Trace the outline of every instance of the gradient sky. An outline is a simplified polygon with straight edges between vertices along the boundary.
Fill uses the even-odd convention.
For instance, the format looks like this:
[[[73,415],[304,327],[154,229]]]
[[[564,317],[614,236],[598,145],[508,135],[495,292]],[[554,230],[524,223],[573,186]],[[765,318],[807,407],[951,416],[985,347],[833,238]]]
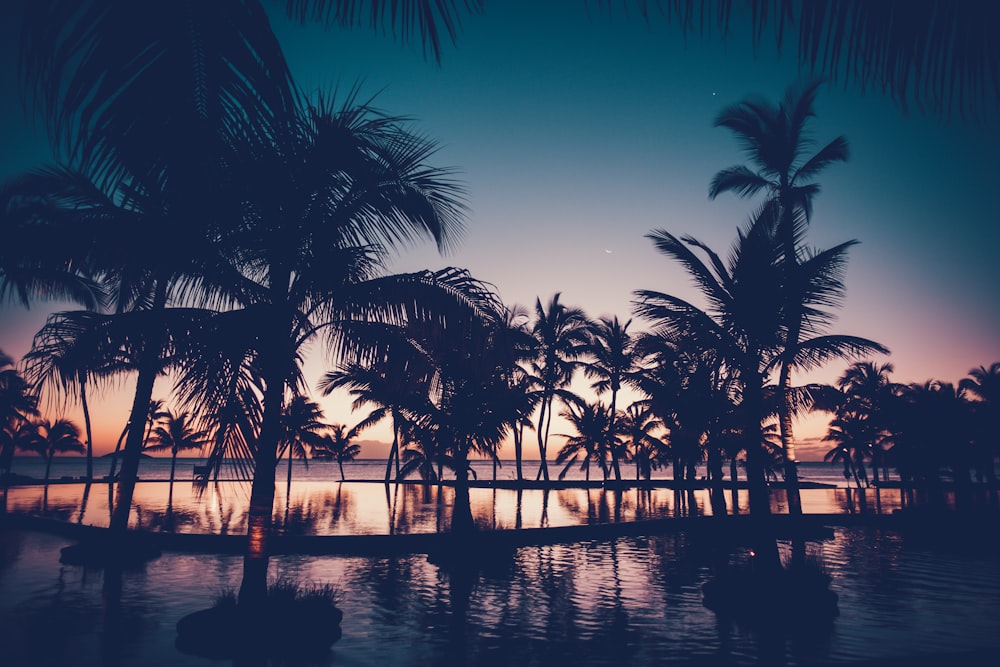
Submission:
[[[771,47],[754,50],[737,25],[729,38],[686,36],[662,20],[600,14],[582,2],[549,3],[494,1],[482,16],[466,17],[456,45],[445,48],[440,65],[424,58],[420,49],[365,30],[343,31],[290,24],[276,7],[272,19],[298,83],[305,91],[360,88],[383,111],[413,117],[414,127],[442,144],[434,162],[459,168],[471,205],[466,236],[453,254],[441,258],[431,246],[408,249],[391,267],[395,272],[458,265],[496,286],[505,302],[528,305],[561,291],[564,304],[582,306],[590,316],[609,314],[628,319],[633,289],[654,289],[698,300],[682,272],[656,251],[644,235],[655,228],[697,237],[724,254],[754,205],[729,194],[710,202],[707,187],[716,170],[745,161],[730,133],[711,124],[721,108],[755,94],[776,102],[791,83],[809,74]],[[1000,112],[977,119],[905,114],[884,94],[831,84],[821,88],[811,129],[817,142],[826,143],[842,133],[850,143],[851,159],[824,172],[806,244],[822,249],[855,238],[848,268],[846,301],[831,332],[869,337],[890,347],[897,382],[958,381],[972,368],[1000,360],[1000,257],[1000,223],[994,193],[1000,172]],[[15,100],[15,42],[1,42],[0,177],[4,178],[49,159],[47,143]],[[29,311],[7,304],[0,312],[0,347],[16,358],[28,350],[31,335],[55,306],[40,303]],[[128,412],[122,391],[104,393],[97,408],[99,449],[110,448]],[[824,433],[827,417],[803,419],[797,433],[807,444],[802,458],[818,458],[826,447],[810,449],[808,442]],[[329,420],[354,424],[361,416],[346,414],[346,400],[323,400]],[[836,362],[805,379],[832,382],[847,366]],[[314,381],[326,366],[320,350],[313,351],[306,373]],[[388,431],[372,430],[365,437],[388,438]],[[163,382],[154,395],[166,397],[169,387]],[[16,33],[8,20],[3,35]],[[381,453],[369,447],[362,456]]]

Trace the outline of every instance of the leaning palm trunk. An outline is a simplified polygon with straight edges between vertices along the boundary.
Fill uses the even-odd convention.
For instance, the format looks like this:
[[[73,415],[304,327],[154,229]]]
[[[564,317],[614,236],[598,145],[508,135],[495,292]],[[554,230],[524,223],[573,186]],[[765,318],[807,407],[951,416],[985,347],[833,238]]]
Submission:
[[[264,397],[264,416],[254,456],[254,469],[247,523],[247,544],[244,560],[243,577],[238,597],[239,603],[252,606],[261,604],[265,601],[267,592],[267,571],[269,563],[269,547],[273,517],[274,486],[277,458],[277,445],[280,435],[279,419],[283,405],[284,384],[280,379],[276,382],[271,381],[273,374],[268,379]]]
[[[135,394],[129,420],[130,425],[123,452],[120,480],[117,487],[118,497],[111,519],[111,531],[122,534],[127,528],[135,486],[138,478],[138,469],[144,443],[144,430],[137,425],[146,423],[149,412],[155,381],[161,370],[160,347],[159,332],[150,330],[148,339],[140,352],[138,363],[138,375]],[[165,280],[159,279],[156,284],[151,311],[160,312],[165,310],[167,299],[167,285]]]
[[[144,435],[143,428],[129,428],[122,454],[122,464],[117,487],[117,497],[114,510],[112,514],[110,529],[115,532],[124,532],[127,528],[134,491],[138,478],[138,468],[141,457]],[[130,424],[143,424],[148,413],[156,378],[159,372],[159,360],[146,358],[140,368],[130,418]]]
[[[393,440],[387,462],[385,474],[385,482],[388,483],[391,477],[393,463],[395,460],[396,468],[396,475],[398,480],[399,472],[399,422],[397,413],[393,410]]]
[[[81,403],[84,419],[86,438],[86,479],[88,483],[93,480],[93,447],[92,426],[86,390],[86,372],[79,373]]]

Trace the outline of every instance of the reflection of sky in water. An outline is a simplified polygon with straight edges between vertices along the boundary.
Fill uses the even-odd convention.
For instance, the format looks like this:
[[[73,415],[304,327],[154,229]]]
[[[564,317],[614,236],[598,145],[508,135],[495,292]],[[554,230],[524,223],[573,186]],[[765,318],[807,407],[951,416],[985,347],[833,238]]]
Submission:
[[[340,588],[344,638],[334,645],[330,665],[533,664],[694,664],[761,665],[765,654],[787,665],[854,663],[885,658],[1000,649],[995,623],[1000,614],[1000,564],[990,551],[962,551],[953,544],[919,547],[890,532],[838,527],[835,540],[810,545],[808,554],[822,563],[840,597],[840,615],[829,630],[816,636],[766,640],[754,632],[724,623],[701,604],[701,585],[712,577],[719,560],[746,558],[745,550],[719,551],[689,535],[651,536],[523,548],[486,571],[447,571],[418,555],[384,558],[282,555],[273,557],[270,575],[310,583],[332,583]],[[222,589],[238,587],[242,569],[242,556],[168,553],[139,570],[123,573],[120,599],[103,595],[103,572],[58,564],[58,550],[69,541],[47,535],[7,531],[0,533],[0,639],[6,665],[62,664],[205,665],[210,662],[174,650],[175,624],[184,615],[209,606]],[[969,664],[960,655],[939,664]],[[789,544],[779,546],[787,558]]]
[[[404,484],[386,486],[378,483],[295,481],[288,496],[284,483],[276,486],[274,520],[277,531],[290,534],[323,535],[421,533],[443,531],[450,525],[453,497],[453,488]],[[707,491],[677,492],[666,488],[613,490],[576,488],[551,490],[471,488],[469,493],[474,518],[481,527],[503,529],[548,527],[713,514]],[[134,496],[131,523],[136,528],[192,533],[245,534],[250,485],[232,482],[211,484],[201,493],[189,482],[175,482],[171,502],[168,482],[139,482]],[[62,520],[100,526],[109,524],[109,487],[105,484],[92,484],[83,504],[84,484],[55,484],[48,486],[12,487],[7,502],[9,511],[48,516]],[[898,489],[860,491],[844,489],[803,489],[801,493],[806,513],[843,514],[852,511],[892,511],[900,506]],[[772,490],[772,509],[777,512],[788,512],[784,491]],[[742,489],[737,498],[740,514],[748,511],[748,494]],[[732,514],[733,494],[726,490],[726,503]]]

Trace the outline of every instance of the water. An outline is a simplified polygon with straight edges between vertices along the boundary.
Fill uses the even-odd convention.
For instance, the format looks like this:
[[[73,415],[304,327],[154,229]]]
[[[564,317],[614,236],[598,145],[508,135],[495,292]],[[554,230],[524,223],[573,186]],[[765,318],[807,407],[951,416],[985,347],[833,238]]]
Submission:
[[[448,572],[419,555],[388,558],[325,556],[275,556],[271,575],[338,585],[344,635],[321,664],[358,666],[367,665],[771,665],[876,664],[867,661],[898,659],[900,664],[927,664],[918,658],[936,655],[934,664],[987,664],[1000,646],[1000,566],[995,553],[910,543],[900,535],[873,529],[839,528],[834,539],[810,549],[832,577],[832,588],[840,595],[840,616],[821,631],[787,639],[726,623],[702,605],[700,590],[720,560],[746,557],[745,552],[719,553],[682,534],[520,548],[507,560],[481,573]],[[103,572],[58,564],[59,549],[69,541],[45,534],[0,531],[0,639],[5,665],[143,665],[172,666],[229,664],[182,654],[173,647],[177,619],[211,605],[222,588],[239,586],[240,556],[166,553],[140,570],[123,573],[120,597],[103,593]]]
[[[1000,558],[992,542],[926,539],[876,528],[837,527],[833,539],[808,544],[809,557],[832,577],[832,588],[839,596],[840,617],[813,632],[791,636],[733,625],[702,606],[701,587],[725,564],[750,558],[744,547],[722,547],[685,532],[521,548],[480,570],[448,570],[420,555],[374,558],[331,555],[275,555],[271,561],[270,577],[338,586],[344,636],[320,664],[341,665],[745,665],[908,664],[991,664],[1000,646]],[[69,539],[0,526],[0,665],[209,665],[221,663],[183,654],[174,647],[176,621],[185,615],[210,606],[222,590],[238,588],[242,571],[241,556],[168,552],[137,570],[123,572],[120,595],[106,593],[104,572],[59,564],[59,551]],[[324,462],[295,468],[291,494],[286,496],[283,470],[276,477],[275,523],[280,532],[315,535],[434,531],[447,528],[453,495],[450,488],[379,484],[354,481],[340,483],[336,465]],[[712,513],[704,492],[675,494],[671,489],[562,489],[553,491],[473,488],[470,495],[477,522],[490,527],[536,527]],[[184,460],[170,496],[169,460],[143,460],[132,521],[140,529],[243,534],[249,486],[229,481],[197,494],[190,481],[195,459]],[[8,510],[106,526],[113,488],[93,483],[84,503],[85,485],[72,482],[11,488]],[[804,489],[806,511],[837,514],[860,511],[856,489]],[[382,479],[383,461],[344,465],[347,479]],[[81,459],[57,460],[52,477],[76,477],[84,472]],[[807,481],[835,480],[841,469],[819,463]],[[41,477],[40,461],[18,458],[13,472]],[[899,498],[889,489],[879,491],[884,512]],[[775,490],[771,505],[781,512],[784,494]],[[491,464],[480,465],[480,477],[492,476]],[[780,549],[787,560],[791,545],[780,541]],[[868,490],[864,512],[875,510]],[[745,510],[744,491],[736,501]]]

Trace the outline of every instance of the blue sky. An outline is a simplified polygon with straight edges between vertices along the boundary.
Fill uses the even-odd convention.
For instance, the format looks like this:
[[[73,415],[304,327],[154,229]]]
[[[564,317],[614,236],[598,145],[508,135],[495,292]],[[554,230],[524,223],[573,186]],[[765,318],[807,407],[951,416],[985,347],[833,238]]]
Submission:
[[[356,83],[386,112],[413,117],[413,126],[442,144],[434,162],[459,168],[471,205],[465,239],[449,257],[440,257],[432,247],[410,248],[392,264],[399,271],[457,265],[494,284],[506,302],[528,305],[561,291],[564,303],[581,306],[592,316],[611,314],[628,319],[633,289],[652,289],[697,298],[682,274],[643,237],[653,228],[693,235],[724,253],[753,206],[729,194],[710,202],[707,187],[716,170],[744,161],[732,136],[711,124],[721,108],[756,93],[776,102],[789,84],[803,76],[793,57],[763,47],[755,51],[737,27],[725,42],[716,37],[684,36],[667,22],[588,12],[585,3],[490,2],[484,15],[464,18],[457,45],[445,47],[440,65],[423,57],[420,49],[365,30],[341,31],[289,24],[276,9],[272,20],[301,88],[345,91]],[[845,303],[832,331],[869,337],[889,346],[897,382],[921,382],[933,378],[957,383],[971,368],[1000,360],[1000,308],[995,286],[1000,284],[1000,226],[993,193],[1000,174],[1000,116],[945,119],[902,111],[880,92],[826,85],[818,97],[812,131],[818,143],[845,134],[851,146],[851,159],[824,172],[807,244],[823,248],[854,238],[862,242],[851,250]],[[2,97],[0,178],[47,160],[47,146],[10,94]],[[0,312],[0,348],[21,355],[48,308],[42,304],[28,313],[9,305]],[[7,39],[1,47],[3,86],[13,93],[14,47]],[[824,431],[825,419],[811,419],[799,426],[802,437],[814,438]],[[341,401],[330,401],[327,418],[354,423]],[[833,381],[847,364],[833,364],[807,379]],[[311,377],[318,377],[325,363],[317,350],[307,365]]]

